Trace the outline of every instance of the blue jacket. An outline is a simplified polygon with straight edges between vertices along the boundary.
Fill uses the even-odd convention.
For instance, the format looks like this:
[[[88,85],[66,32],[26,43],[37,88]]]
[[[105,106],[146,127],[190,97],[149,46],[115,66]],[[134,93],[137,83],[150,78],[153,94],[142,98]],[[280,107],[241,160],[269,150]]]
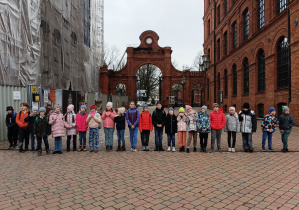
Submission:
[[[139,112],[136,107],[132,109],[131,108],[127,111],[126,115],[126,119],[129,127],[130,129],[133,124],[135,127],[139,127],[139,124],[140,116]]]
[[[199,117],[198,124],[198,133],[210,133],[210,118],[208,114],[207,113],[203,114],[202,112],[198,112],[198,119]],[[201,130],[203,129],[208,129],[205,131]]]

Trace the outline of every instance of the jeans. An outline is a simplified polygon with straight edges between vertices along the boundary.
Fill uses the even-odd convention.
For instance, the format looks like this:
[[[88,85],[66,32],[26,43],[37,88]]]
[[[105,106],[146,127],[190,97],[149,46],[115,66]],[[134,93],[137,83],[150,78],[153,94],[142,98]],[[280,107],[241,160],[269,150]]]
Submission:
[[[31,144],[31,151],[35,151],[35,137],[33,131],[30,132]]]
[[[212,128],[211,133],[211,149],[214,149],[215,141],[216,138],[217,140],[217,149],[221,149],[221,138],[222,130],[213,130]]]
[[[73,145],[73,149],[76,149],[77,137],[77,135],[73,135]],[[68,135],[67,138],[67,148],[70,149],[70,144],[72,136],[72,135]]]
[[[172,147],[170,146],[175,147],[175,134],[169,134],[167,135],[168,141],[168,146],[170,147]]]
[[[55,152],[60,151],[62,151],[62,137],[55,137],[55,151],[54,149]]]
[[[155,127],[155,145],[158,146],[162,146],[163,134],[163,127]]]
[[[118,142],[118,146],[120,147],[121,146],[121,142],[122,142],[122,146],[125,146],[125,138],[124,140],[125,129],[120,129],[122,130],[117,130]]]
[[[105,145],[108,146],[113,146],[113,138],[114,128],[104,128],[105,138]]]
[[[251,149],[249,150],[253,150],[252,143],[252,133],[242,133],[243,147],[244,150]]]
[[[14,127],[12,128],[8,128],[8,132],[7,135],[10,146],[10,147],[15,146],[17,146],[18,132],[18,127]]]
[[[236,132],[228,131],[228,140],[227,138],[228,142],[228,147],[231,148],[235,148],[236,138]],[[231,137],[233,140],[232,145],[231,142]]]
[[[263,131],[262,142],[262,148],[265,148],[265,144],[268,136],[268,147],[269,149],[272,148],[272,135],[273,133],[271,132]]]
[[[280,136],[282,137],[283,149],[288,149],[288,138],[291,132],[291,130],[284,130],[284,133]]]
[[[201,148],[206,148],[207,147],[208,137],[208,133],[201,133],[199,134],[200,140],[200,144]]]
[[[79,140],[80,146],[85,145],[86,145],[86,131],[79,131]]]
[[[38,150],[42,151],[42,145],[41,147],[42,143],[42,138],[44,140],[45,148],[46,150],[50,150],[49,149],[48,137],[46,136],[44,137],[37,137],[37,150],[40,151]]]
[[[23,142],[25,138],[25,149],[28,149],[29,141],[29,129],[25,129],[19,128],[19,144],[20,148],[23,148]]]
[[[90,150],[99,150],[99,128],[89,128],[89,144]]]
[[[141,138],[142,146],[148,146],[150,133],[150,130],[143,130],[141,133]]]
[[[140,127],[135,127],[134,129],[130,128],[129,127],[130,135],[130,140],[131,146],[132,148],[136,148],[137,144],[137,136],[139,128]]]

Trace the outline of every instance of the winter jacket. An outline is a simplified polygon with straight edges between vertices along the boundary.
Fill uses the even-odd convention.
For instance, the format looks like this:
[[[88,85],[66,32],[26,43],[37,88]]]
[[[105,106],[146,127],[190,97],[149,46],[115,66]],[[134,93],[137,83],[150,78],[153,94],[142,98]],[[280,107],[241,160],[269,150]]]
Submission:
[[[160,109],[156,108],[156,110],[154,110],[152,117],[152,122],[154,127],[157,127],[158,124],[161,124],[163,128],[165,125],[166,114],[163,108]]]
[[[25,122],[29,122],[29,131],[32,132],[33,132],[33,128],[36,120],[36,118],[38,115],[37,114],[35,115],[30,116],[30,115],[25,118],[24,120]]]
[[[148,112],[142,112],[140,116],[139,127],[139,131],[142,132],[144,130],[148,130],[152,131],[153,129],[152,121],[152,117],[150,113]]]
[[[223,114],[223,110],[221,109],[219,109],[218,113],[214,111],[210,114],[210,121],[211,129],[216,130],[221,130],[225,127],[226,121],[225,115]]]
[[[39,115],[35,118],[35,122],[33,128],[33,132],[37,137],[42,138],[40,137],[45,137],[51,134],[51,126],[49,124],[49,117],[47,116],[43,116],[42,119]]]
[[[206,113],[202,113],[201,111],[199,112],[198,113],[198,124],[197,122],[198,133],[210,133],[210,118],[208,114]],[[204,132],[203,129],[206,129]]]
[[[101,123],[102,123],[101,116],[99,113],[96,113],[93,118],[91,114],[89,114],[86,120],[87,123],[89,128],[98,128]],[[105,120],[107,121],[106,124],[107,127],[110,128],[114,128],[114,119],[115,111],[113,116],[112,117],[112,112],[110,116],[105,118],[104,121],[104,128],[105,126]],[[111,122],[113,122],[113,125],[111,125]],[[105,112],[104,112],[102,116],[103,119],[103,116]],[[110,118],[114,117],[113,118],[113,119]]]
[[[165,133],[168,134],[173,134],[177,133],[177,118],[174,114],[172,115],[168,114],[166,117],[165,124]]]
[[[249,108],[246,112],[243,110],[239,112],[239,121],[241,122],[240,127],[240,131],[243,133],[251,133],[256,132],[257,127],[257,123],[256,116],[254,111],[250,109]],[[244,114],[245,115],[243,119],[242,114]]]
[[[10,129],[17,128],[18,126],[16,122],[16,119],[17,113],[13,112],[12,114],[7,114],[6,117],[6,125],[8,129]]]
[[[224,131],[227,132],[240,132],[240,124],[239,119],[237,114],[237,116],[229,114],[227,115],[226,116],[226,124],[224,128]]]
[[[104,111],[101,118],[103,119],[103,127],[106,128],[115,128],[114,118],[116,114],[116,113],[113,109],[112,113],[111,111]],[[106,113],[110,113],[110,115],[108,116],[106,116]]]
[[[270,114],[270,111],[264,118],[261,123],[261,127],[262,131],[274,133],[276,131],[277,121],[277,117],[276,119],[275,115]]]
[[[65,119],[66,135],[70,136],[71,135],[77,135],[76,122],[76,115],[73,113],[68,113],[64,115]],[[68,126],[72,126],[72,128],[68,128]]]
[[[53,138],[57,137],[61,137],[65,136],[65,130],[64,125],[65,127],[65,120],[63,114],[59,112],[59,113],[54,112],[50,115],[49,119],[49,123],[52,127],[51,128],[52,132],[52,136]],[[57,118],[55,121],[56,116]]]
[[[186,119],[186,120],[188,127],[188,131],[197,131],[198,116],[196,112],[194,111],[190,111],[192,112],[188,113],[188,115]]]
[[[88,125],[86,121],[88,116],[87,112],[86,114],[85,112],[84,114],[80,112],[80,114],[79,112],[76,116],[76,125],[77,131],[83,132],[88,130],[87,129]]]
[[[177,125],[178,129],[176,130],[181,131],[186,131],[188,130],[188,126],[186,122],[186,118],[185,114],[182,116],[178,115],[177,118],[177,123],[178,121]]]
[[[114,121],[116,124],[116,129],[119,130],[123,130],[125,129],[126,121],[126,115],[125,113],[120,115],[115,116]]]
[[[290,130],[291,130],[294,125],[295,127],[295,122],[293,116],[289,114],[285,115],[286,114],[282,114],[279,118],[279,128],[281,131]]]
[[[25,118],[29,116],[30,114],[29,110],[28,112],[27,110],[24,114],[21,110],[17,115],[16,118],[16,122],[20,128],[25,129],[27,129],[29,126],[29,122],[25,122]]]
[[[139,112],[136,107],[132,109],[131,108],[127,111],[126,115],[126,119],[128,124],[128,127],[131,128],[133,124],[135,128],[136,127],[139,127],[140,116]]]

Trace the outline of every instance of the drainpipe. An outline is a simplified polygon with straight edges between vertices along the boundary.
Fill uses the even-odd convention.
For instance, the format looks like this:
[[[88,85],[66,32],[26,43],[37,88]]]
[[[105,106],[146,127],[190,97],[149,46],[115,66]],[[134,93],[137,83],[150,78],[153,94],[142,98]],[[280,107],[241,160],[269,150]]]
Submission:
[[[216,85],[216,35],[215,31],[216,27],[216,1],[214,1],[214,42],[213,40],[214,44],[214,103],[216,103],[216,93],[217,95],[216,88],[217,88]]]
[[[289,87],[288,103],[289,106],[290,104],[292,99],[291,94],[292,93],[291,86],[291,44],[290,46],[291,42],[291,35],[290,18],[290,13],[289,8],[287,8],[288,22],[288,73],[289,85],[288,89]]]

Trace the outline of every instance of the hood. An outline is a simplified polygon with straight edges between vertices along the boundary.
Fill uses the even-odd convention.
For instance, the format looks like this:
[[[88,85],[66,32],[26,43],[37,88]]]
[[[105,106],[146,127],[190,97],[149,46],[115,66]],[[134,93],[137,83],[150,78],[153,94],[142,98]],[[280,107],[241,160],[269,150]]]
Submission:
[[[219,108],[218,114],[223,113],[223,109],[221,108]],[[215,113],[218,113],[214,111],[212,111]]]

